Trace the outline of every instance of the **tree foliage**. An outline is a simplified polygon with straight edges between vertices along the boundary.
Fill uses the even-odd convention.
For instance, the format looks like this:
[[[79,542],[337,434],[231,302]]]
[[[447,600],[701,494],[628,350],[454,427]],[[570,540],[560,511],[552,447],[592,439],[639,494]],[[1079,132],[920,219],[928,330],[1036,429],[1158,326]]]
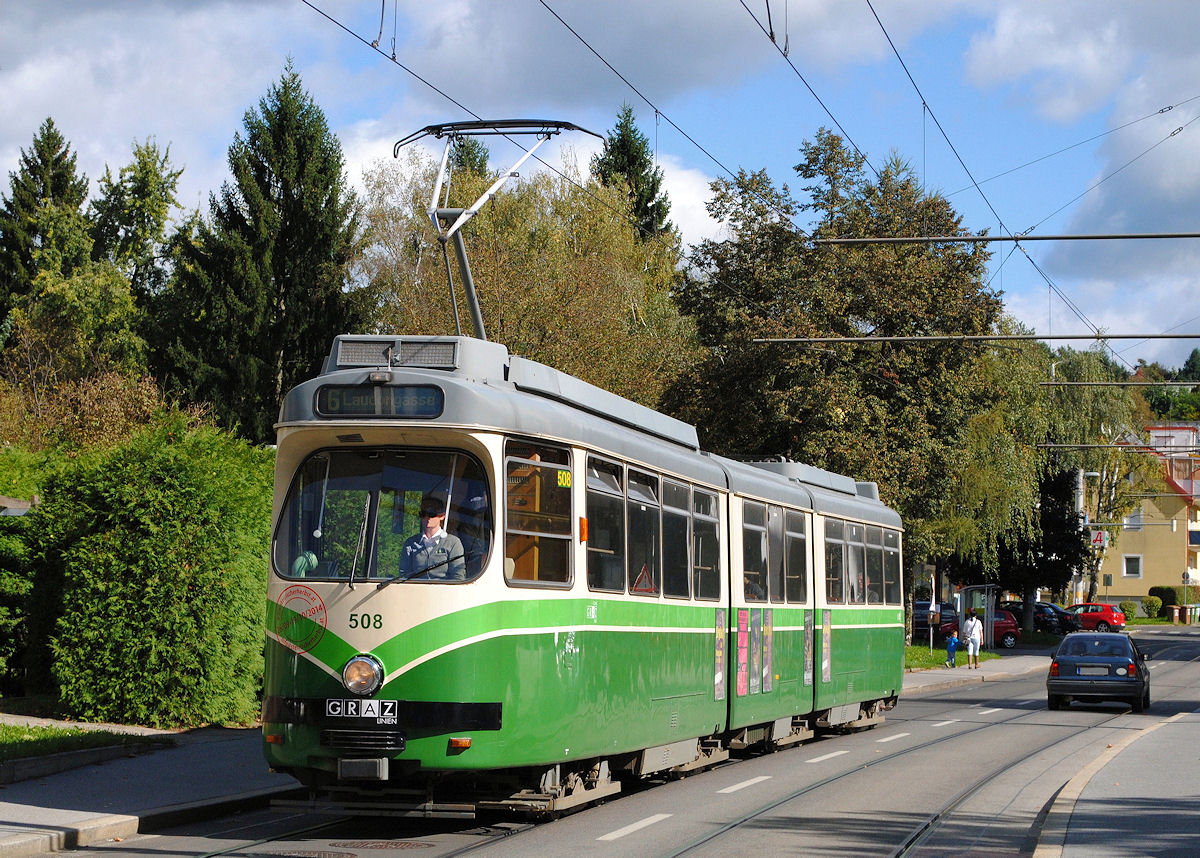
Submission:
[[[111,372],[131,377],[143,375],[146,367],[145,344],[138,332],[140,316],[126,279],[110,261],[91,261],[92,243],[83,214],[64,207],[43,207],[34,215],[45,244],[35,249],[31,259],[34,276],[28,292],[15,298],[9,317],[9,335],[0,354],[0,374],[23,399],[23,410],[44,424],[65,389],[89,377]]]
[[[978,367],[986,349],[964,344],[877,344],[812,348],[764,343],[763,339],[823,336],[898,336],[991,333],[1000,318],[1001,302],[982,282],[986,251],[954,244],[821,247],[806,240],[789,223],[796,214],[808,212],[816,219],[813,236],[840,237],[965,233],[960,218],[943,197],[925,194],[909,167],[893,157],[875,177],[864,176],[863,160],[834,135],[824,131],[802,147],[797,173],[806,183],[807,201],[797,203],[786,186],[777,189],[764,173],[741,173],[736,181],[717,180],[708,211],[725,226],[725,238],[700,243],[691,257],[693,270],[678,294],[681,308],[695,319],[708,357],[671,387],[667,402],[673,413],[701,427],[703,444],[722,453],[785,456],[880,483],[882,497],[905,515],[909,557],[923,558],[970,550],[945,524],[948,517],[968,513],[954,509],[972,418],[997,403],[1003,391],[980,384]],[[1006,503],[969,512],[1012,518],[1008,504],[1021,502],[1019,492]],[[974,429],[981,443],[1001,433],[977,422]],[[1017,425],[1022,416],[995,414],[995,425]]]
[[[269,441],[281,398],[290,387],[317,373],[334,335],[360,327],[360,313],[349,276],[349,265],[358,253],[360,234],[357,199],[345,176],[342,150],[323,115],[290,65],[255,109],[244,114],[244,134],[237,134],[228,154],[233,179],[211,198],[209,220],[194,219],[183,226],[173,241],[173,281],[153,306],[163,322],[163,336],[155,342],[155,368],[170,392],[193,402],[209,402],[220,422],[256,442]]]
[[[450,163],[453,171],[456,175],[468,173],[478,176],[487,176],[489,172],[488,161],[489,153],[486,147],[474,137],[465,136],[455,139],[450,156]]]
[[[176,191],[182,169],[172,169],[168,147],[161,151],[156,143],[150,140],[133,145],[133,160],[114,177],[107,166],[99,182],[100,196],[90,204],[89,213],[92,224],[93,258],[112,262],[129,281],[132,292],[143,303],[165,285],[167,274],[164,264],[165,248],[169,218],[177,204]]]
[[[604,186],[623,187],[628,194],[633,218],[643,238],[647,240],[672,229],[667,220],[670,204],[662,187],[663,171],[655,165],[647,137],[637,128],[632,107],[626,102],[618,113],[617,123],[604,140],[602,151],[591,159],[591,172]]]
[[[1076,473],[1072,468],[1045,473],[1037,483],[1039,495],[1034,528],[1016,531],[1003,541],[1000,552],[999,573],[995,579],[1001,587],[1031,598],[1038,587],[1061,591],[1075,572],[1087,566],[1093,552],[1075,506]]]
[[[692,333],[670,301],[670,290],[676,279],[674,246],[658,242],[643,243],[626,220],[611,214],[629,209],[622,191],[584,182],[570,171],[564,176],[540,174],[505,187],[465,228],[468,254],[489,338],[504,343],[510,351],[537,360],[632,399],[654,406],[667,382],[691,359]],[[434,164],[414,153],[400,165],[380,163],[366,175],[369,204],[366,214],[373,240],[363,260],[375,304],[373,328],[380,331],[434,334],[455,334],[455,317],[442,252],[424,211],[434,178]],[[490,178],[475,174],[459,177],[452,189],[451,205],[473,202]],[[462,325],[466,309],[460,301],[457,311]]]
[[[1200,384],[1180,384],[1146,388],[1140,395],[1145,399],[1152,419],[1200,421]],[[1140,380],[1162,382],[1170,381],[1191,382],[1200,382],[1200,349],[1193,349],[1183,365],[1177,370],[1168,369],[1156,363],[1148,365],[1140,362],[1135,377]]]

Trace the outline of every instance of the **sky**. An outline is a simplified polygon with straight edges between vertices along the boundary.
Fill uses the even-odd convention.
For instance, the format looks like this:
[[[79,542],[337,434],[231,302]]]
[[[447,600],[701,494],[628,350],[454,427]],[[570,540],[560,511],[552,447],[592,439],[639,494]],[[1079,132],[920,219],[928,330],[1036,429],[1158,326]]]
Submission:
[[[78,154],[78,167],[91,181],[130,162],[133,143],[155,139],[181,168],[180,206],[207,211],[208,196],[228,180],[227,148],[290,60],[341,142],[350,179],[360,186],[363,170],[392,156],[393,142],[427,125],[467,119],[561,119],[602,135],[611,130],[623,103],[630,103],[664,174],[673,220],[687,244],[722,234],[705,210],[710,181],[744,170],[761,170],[799,195],[799,149],[824,126],[845,136],[877,170],[892,156],[907,162],[929,190],[946,194],[970,231],[1002,235],[1102,235],[1200,232],[1200,50],[1200,5],[1190,0],[1087,0],[443,0],[0,0],[0,171],[13,173],[41,123],[50,116]],[[1011,314],[1042,337],[1108,332],[1116,358],[1132,368],[1140,360],[1180,367],[1200,340],[1161,336],[1200,332],[1200,239],[1164,239],[993,243],[988,276]],[[601,142],[587,134],[569,132],[539,149],[551,163],[573,159],[584,170]],[[521,155],[510,143],[489,138],[493,168],[508,167]],[[1089,340],[1055,340],[1050,344],[1087,348]]]

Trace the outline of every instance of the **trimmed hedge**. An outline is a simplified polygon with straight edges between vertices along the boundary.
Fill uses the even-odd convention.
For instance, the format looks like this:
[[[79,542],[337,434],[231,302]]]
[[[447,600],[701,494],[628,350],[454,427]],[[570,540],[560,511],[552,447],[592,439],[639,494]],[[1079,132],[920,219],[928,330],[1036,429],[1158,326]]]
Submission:
[[[171,414],[117,446],[84,454],[52,474],[43,487],[43,502],[25,518],[35,577],[30,602],[29,684],[56,687],[64,714],[78,719],[163,726],[191,726],[208,723],[248,723],[256,717],[262,672],[262,625],[269,540],[273,451],[252,447],[213,427],[190,427],[183,415]]]
[[[1149,588],[1148,595],[1158,597],[1163,601],[1158,616],[1170,616],[1170,606],[1189,604],[1189,600],[1193,603],[1200,594],[1200,587],[1193,585],[1186,588],[1182,585],[1179,586],[1154,586]],[[1184,590],[1190,590],[1190,598],[1188,593]]]
[[[24,656],[27,633],[25,606],[31,585],[28,573],[28,554],[23,536],[25,529],[25,517],[3,516],[0,520],[0,695],[9,695],[19,687],[17,670]]]

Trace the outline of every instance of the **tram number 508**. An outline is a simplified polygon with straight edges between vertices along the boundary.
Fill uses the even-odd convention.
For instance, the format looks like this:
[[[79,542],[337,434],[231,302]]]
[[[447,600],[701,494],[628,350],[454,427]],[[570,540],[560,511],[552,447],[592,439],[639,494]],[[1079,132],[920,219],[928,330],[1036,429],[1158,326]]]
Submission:
[[[365,629],[381,629],[383,625],[382,614],[370,614],[366,613],[358,614],[350,613],[348,623],[349,628],[354,629],[358,628]]]

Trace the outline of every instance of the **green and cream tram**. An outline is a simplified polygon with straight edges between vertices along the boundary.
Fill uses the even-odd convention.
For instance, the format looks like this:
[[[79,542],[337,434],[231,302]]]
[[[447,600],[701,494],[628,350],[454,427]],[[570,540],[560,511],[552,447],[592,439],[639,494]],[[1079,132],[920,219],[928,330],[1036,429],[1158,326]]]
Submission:
[[[739,462],[703,453],[693,427],[473,337],[339,336],[321,375],[288,392],[279,418],[262,734],[268,762],[345,807],[372,800],[406,812],[458,814],[500,806],[548,814],[610,794],[627,778],[703,767],[742,747],[792,744],[821,729],[871,726],[895,701],[901,686],[904,645],[899,516],[879,501],[873,485],[793,462]],[[435,510],[422,507],[430,497],[442,504],[441,533],[426,539],[439,559],[414,568],[409,555]]]

